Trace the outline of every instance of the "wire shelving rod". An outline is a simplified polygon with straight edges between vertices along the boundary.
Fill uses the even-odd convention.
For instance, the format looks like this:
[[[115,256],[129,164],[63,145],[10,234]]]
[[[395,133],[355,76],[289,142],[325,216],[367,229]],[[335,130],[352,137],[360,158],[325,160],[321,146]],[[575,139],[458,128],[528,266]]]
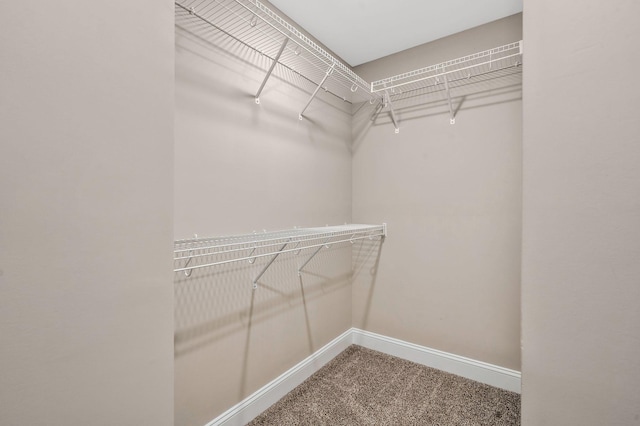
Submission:
[[[186,276],[190,276],[193,270],[244,261],[254,262],[256,258],[272,257],[267,266],[254,281],[254,285],[279,254],[295,252],[297,254],[306,249],[326,247],[330,245],[349,242],[353,243],[358,240],[380,238],[386,238],[386,224],[380,225],[346,225],[318,228],[304,228],[260,234],[250,234],[227,237],[180,240],[174,243],[174,262],[183,266],[174,267],[174,272],[184,272]],[[193,262],[203,258],[224,256],[236,252],[239,256],[228,259],[223,259],[208,261],[199,264]],[[218,251],[210,251],[213,249],[221,249]],[[295,245],[291,248],[285,248],[285,247]],[[263,251],[256,253],[257,249]]]

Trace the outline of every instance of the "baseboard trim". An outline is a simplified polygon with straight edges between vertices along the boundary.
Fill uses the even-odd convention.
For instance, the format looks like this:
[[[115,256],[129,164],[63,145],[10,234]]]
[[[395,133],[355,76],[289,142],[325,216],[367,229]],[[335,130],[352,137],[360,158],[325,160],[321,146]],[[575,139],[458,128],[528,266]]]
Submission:
[[[334,358],[352,344],[352,333],[351,328],[281,375],[210,422],[205,426],[241,426],[245,425],[283,397]]]
[[[521,392],[521,373],[517,371],[430,348],[418,345],[370,332],[357,329],[351,329],[352,335],[352,343],[371,349],[437,369],[503,389],[519,393]]]
[[[521,372],[422,346],[363,330],[351,328],[305,359],[204,426],[241,426],[245,425],[292,390],[334,358],[349,346],[354,344],[454,374],[503,389],[519,393],[521,388]]]

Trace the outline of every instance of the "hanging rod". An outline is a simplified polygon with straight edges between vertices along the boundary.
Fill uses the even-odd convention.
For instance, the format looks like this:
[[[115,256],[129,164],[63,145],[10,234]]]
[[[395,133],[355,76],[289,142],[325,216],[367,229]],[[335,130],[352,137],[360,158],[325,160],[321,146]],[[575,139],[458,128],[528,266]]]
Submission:
[[[318,228],[299,228],[287,231],[280,231],[268,233],[210,238],[198,238],[175,241],[174,246],[174,261],[176,265],[173,272],[184,272],[186,276],[190,276],[193,270],[243,261],[254,262],[256,258],[272,257],[267,266],[254,281],[254,286],[262,275],[275,259],[280,254],[293,252],[297,254],[306,249],[322,247],[334,244],[348,242],[353,243],[358,240],[380,238],[386,238],[386,224],[378,225],[353,224]],[[236,257],[213,260],[217,257],[227,257],[233,253]],[[205,260],[202,264],[197,262]]]

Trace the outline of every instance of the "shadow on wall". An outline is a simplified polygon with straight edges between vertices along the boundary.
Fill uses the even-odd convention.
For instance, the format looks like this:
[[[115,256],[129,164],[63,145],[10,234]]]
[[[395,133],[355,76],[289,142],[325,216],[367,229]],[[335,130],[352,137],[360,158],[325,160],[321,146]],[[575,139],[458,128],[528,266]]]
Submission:
[[[450,85],[451,103],[451,108],[454,118],[464,120],[464,111],[515,101],[520,101],[522,97],[522,66],[511,67],[473,76]],[[395,112],[400,130],[409,122],[429,117],[440,116],[444,122],[448,122],[451,116],[447,94],[443,84],[439,84],[405,92],[398,91],[391,95],[391,103]],[[353,121],[353,141],[352,152],[356,152],[365,139],[369,131],[377,127],[385,128],[391,137],[395,134],[389,106],[380,108],[362,108],[362,105],[354,106]]]
[[[352,302],[364,305],[361,318],[352,318],[352,325],[357,327],[366,329],[373,298],[374,296],[375,288],[382,249],[383,240],[362,240],[361,244],[354,246],[352,252],[352,283],[357,283],[359,287],[364,287],[366,296],[363,300],[358,300]]]
[[[191,270],[188,277],[184,271],[174,273],[175,309],[174,355],[176,359],[217,343],[232,334],[244,335],[244,347],[242,353],[241,375],[239,385],[239,394],[242,398],[246,395],[252,339],[252,333],[257,325],[277,316],[287,317],[288,311],[303,310],[306,330],[306,344],[310,355],[318,349],[319,344],[314,341],[314,330],[322,329],[317,311],[313,306],[315,301],[351,285],[353,275],[370,275],[372,292],[381,247],[381,243],[376,239],[334,244],[322,247],[315,256],[312,250],[285,253],[277,257],[268,269],[261,275],[271,258],[259,258],[252,264],[245,260],[211,267]],[[253,290],[253,283],[259,275],[257,289]],[[347,266],[351,254],[352,270]]]
[[[382,242],[377,238],[372,240],[364,239],[350,243],[339,243],[323,249],[314,257],[312,251],[306,250],[299,253],[285,253],[278,257],[257,282],[257,289],[253,290],[253,282],[269,262],[269,258],[257,259],[254,264],[244,261],[192,270],[189,277],[185,272],[175,272],[174,277],[175,301],[175,321],[174,354],[176,358],[245,328],[250,333],[251,325],[277,315],[288,309],[302,305],[305,311],[310,353],[317,349],[313,343],[307,303],[318,297],[348,285],[352,279],[358,279],[360,283],[369,283],[368,307],[373,294],[382,247]],[[327,276],[326,271],[332,271],[338,257],[348,256],[351,249],[352,270]]]
[[[253,264],[243,261],[207,268],[195,269],[188,278],[184,272],[176,272],[174,277],[175,291],[175,321],[174,354],[176,358],[244,329],[250,335],[252,325],[278,315],[289,309],[301,306],[305,308],[310,353],[314,350],[308,312],[306,306],[309,301],[348,285],[351,279],[351,271],[344,271],[328,276],[324,271],[334,269],[327,266],[348,253],[349,247],[344,244],[337,245],[324,249],[298,274],[298,270],[311,254],[306,250],[297,255],[293,252],[280,255],[257,282],[257,288],[253,290],[253,282],[269,262],[269,258],[258,259]]]

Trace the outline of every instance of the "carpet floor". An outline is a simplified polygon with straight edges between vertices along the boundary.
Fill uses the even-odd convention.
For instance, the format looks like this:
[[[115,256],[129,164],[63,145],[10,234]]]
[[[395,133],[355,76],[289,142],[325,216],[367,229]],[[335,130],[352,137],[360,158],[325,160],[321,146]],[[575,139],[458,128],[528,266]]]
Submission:
[[[252,421],[248,425],[376,425],[493,426],[520,425],[520,395],[361,347],[352,345],[304,382]]]

